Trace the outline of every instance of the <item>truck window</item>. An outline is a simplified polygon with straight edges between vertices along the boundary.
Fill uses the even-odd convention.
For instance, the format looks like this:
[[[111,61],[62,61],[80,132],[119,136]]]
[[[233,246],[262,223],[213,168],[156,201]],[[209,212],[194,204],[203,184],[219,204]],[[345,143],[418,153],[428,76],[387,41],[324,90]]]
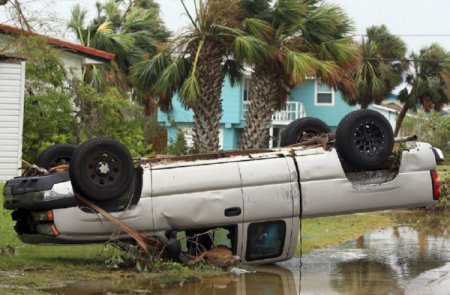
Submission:
[[[182,249],[182,251],[188,252],[194,255],[198,255],[204,251],[212,248],[215,246],[221,245],[230,248],[233,253],[236,253],[236,248],[237,226],[228,226],[226,227],[208,228],[191,230],[181,231],[177,232],[177,237],[180,241]]]
[[[269,221],[271,222],[252,223],[249,225],[248,230],[247,243],[246,260],[250,261],[273,258],[280,256],[283,251],[286,232],[286,225],[284,221]]]

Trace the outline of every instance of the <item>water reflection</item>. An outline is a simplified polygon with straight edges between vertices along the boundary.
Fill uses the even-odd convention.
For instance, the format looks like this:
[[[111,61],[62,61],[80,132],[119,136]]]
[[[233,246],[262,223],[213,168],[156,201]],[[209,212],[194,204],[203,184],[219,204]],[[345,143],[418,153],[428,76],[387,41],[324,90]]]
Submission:
[[[106,281],[84,282],[78,283],[59,289],[47,290],[52,293],[65,294],[187,294],[262,294],[267,295],[292,294],[446,294],[450,288],[450,240],[448,235],[450,227],[449,217],[430,214],[422,214],[418,215],[407,213],[398,216],[399,222],[407,225],[390,228],[370,233],[336,247],[316,251],[304,256],[301,260],[297,258],[271,267],[256,267],[257,273],[236,276],[231,274],[192,282],[184,281],[167,284],[160,281],[134,280],[111,282]]]

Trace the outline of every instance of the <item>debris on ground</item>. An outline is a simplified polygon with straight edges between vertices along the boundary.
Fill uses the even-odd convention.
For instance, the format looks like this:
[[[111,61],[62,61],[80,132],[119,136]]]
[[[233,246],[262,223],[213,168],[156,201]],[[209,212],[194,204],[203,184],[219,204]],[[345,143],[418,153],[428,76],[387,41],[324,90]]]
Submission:
[[[251,273],[256,273],[256,271],[251,271],[243,269],[237,268],[238,267],[234,267],[230,269],[230,272],[235,274],[236,275],[241,276],[239,275]]]
[[[188,264],[189,266],[193,266],[203,261],[208,263],[222,268],[223,269],[227,269],[235,264],[241,260],[239,256],[233,255],[232,251],[227,247],[222,245],[218,245],[213,248],[205,251],[197,257],[189,261]]]

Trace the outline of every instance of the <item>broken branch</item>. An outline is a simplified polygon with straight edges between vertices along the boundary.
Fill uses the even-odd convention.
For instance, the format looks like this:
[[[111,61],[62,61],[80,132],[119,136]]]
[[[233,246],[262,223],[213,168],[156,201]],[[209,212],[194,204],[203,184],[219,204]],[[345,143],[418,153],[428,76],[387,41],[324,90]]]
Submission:
[[[150,259],[153,256],[148,249],[148,245],[153,245],[158,248],[162,248],[162,244],[159,240],[145,236],[122,221],[118,218],[112,215],[94,203],[85,198],[77,193],[75,193],[75,197],[90,208],[97,212],[119,227],[137,242],[138,244]]]

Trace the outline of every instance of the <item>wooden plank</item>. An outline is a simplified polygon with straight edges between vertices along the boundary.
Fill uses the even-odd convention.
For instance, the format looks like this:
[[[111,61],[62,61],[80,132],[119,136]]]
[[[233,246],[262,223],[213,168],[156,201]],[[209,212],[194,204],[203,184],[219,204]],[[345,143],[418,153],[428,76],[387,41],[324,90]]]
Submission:
[[[15,86],[20,87],[21,85],[21,81],[16,79],[17,80],[4,80],[0,79],[0,85],[3,86]]]
[[[0,117],[0,127],[7,128],[19,128],[19,118],[17,117],[7,116],[3,116],[5,117]],[[12,118],[16,118],[17,119],[12,119]]]
[[[19,128],[19,122],[17,121],[15,122],[4,122],[0,123],[0,127],[3,128]]]
[[[11,73],[5,74],[0,72],[0,80],[8,81],[13,80],[19,80],[19,82],[21,77],[20,72],[16,74]]]
[[[11,62],[3,62],[0,64],[0,68],[16,68],[20,69],[20,62],[13,62],[9,61]]]
[[[4,140],[0,138],[0,146],[15,146],[17,148],[19,143],[18,140]]]
[[[0,116],[15,116],[19,117],[20,115],[20,110],[8,110],[0,109]]]
[[[17,163],[18,161],[18,151],[1,151],[0,149],[0,157],[7,158],[15,158]]]
[[[21,94],[18,87],[18,91],[16,91],[0,92],[0,101],[4,102],[4,99],[15,99],[20,102],[20,98]]]
[[[20,93],[18,93],[13,96],[7,96],[9,97],[1,96],[0,97],[0,103],[5,104],[20,104]],[[3,94],[2,92],[1,94]]]
[[[0,164],[3,168],[4,164],[13,164],[17,165],[18,161],[17,156],[15,157],[3,157],[0,152]]]
[[[20,73],[21,69],[20,70],[20,65],[19,67],[11,66],[6,67],[4,66],[0,66],[0,72],[4,74],[11,74]]]
[[[4,136],[3,135],[11,134],[15,134],[17,138],[18,136],[19,138],[19,128],[17,127],[3,127],[4,122],[0,122],[0,138],[2,139],[6,139],[2,137]]]
[[[19,138],[19,136],[18,131],[14,133],[2,133],[0,130],[0,138],[4,140],[18,140]],[[0,148],[0,152],[2,150],[1,146]]]
[[[15,163],[9,163],[1,164],[1,168],[2,170],[5,169],[11,170],[21,168],[16,166],[18,166],[16,161],[16,163]]]
[[[20,104],[4,104],[0,102],[0,110],[20,110]]]
[[[10,92],[20,92],[21,88],[20,86],[20,82],[19,81],[19,85],[15,86],[11,85],[4,85],[0,84],[0,91],[3,92],[3,91]]]
[[[5,176],[9,176],[7,180],[9,180],[9,179],[18,175],[19,171],[20,168],[16,168],[18,169],[0,169],[0,177],[2,176],[7,177]]]
[[[17,152],[18,150],[18,146],[16,145],[0,145],[0,152],[13,152],[11,151]],[[17,139],[14,139],[3,138],[3,136],[2,135],[2,140],[16,140],[17,142]],[[17,136],[15,137],[17,138]]]
[[[21,70],[20,67],[0,67],[0,74],[11,74],[15,75],[15,74],[19,75],[21,74]]]
[[[18,122],[19,120],[18,116],[0,116],[0,129],[2,126],[1,122]]]

